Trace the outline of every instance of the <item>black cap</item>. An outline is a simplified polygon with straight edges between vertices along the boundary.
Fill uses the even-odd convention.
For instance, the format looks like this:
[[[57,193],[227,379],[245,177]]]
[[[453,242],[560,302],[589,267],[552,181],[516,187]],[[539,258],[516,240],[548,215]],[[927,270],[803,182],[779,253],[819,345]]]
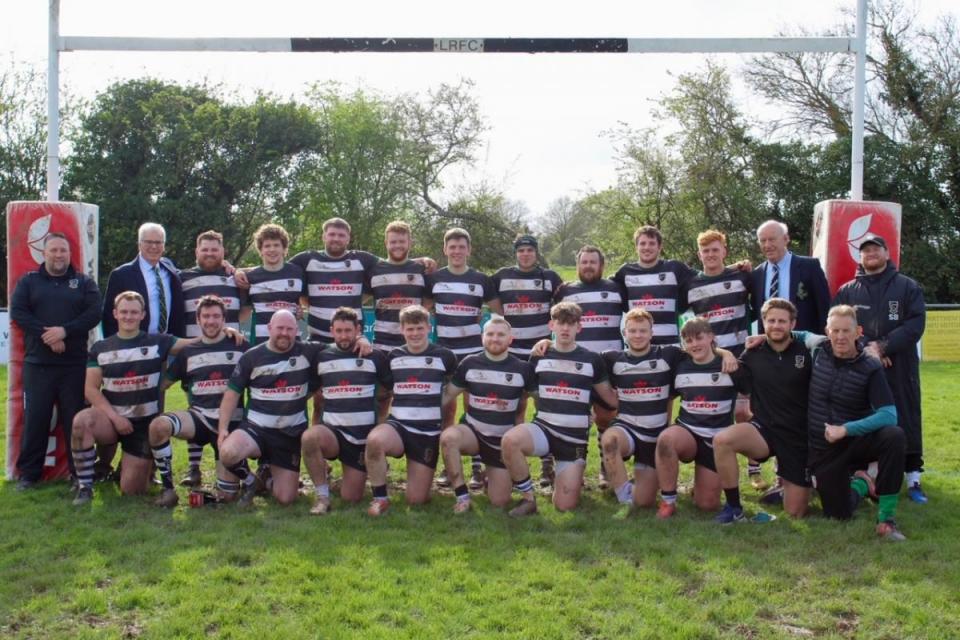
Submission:
[[[526,235],[522,235],[517,238],[514,243],[514,250],[518,249],[523,246],[530,246],[534,248],[534,249],[538,249],[538,240],[533,236],[528,234]]]
[[[887,244],[883,237],[872,233],[868,233],[861,241],[858,248],[862,250],[865,245],[870,244],[875,244],[885,249],[889,249],[888,248]]]

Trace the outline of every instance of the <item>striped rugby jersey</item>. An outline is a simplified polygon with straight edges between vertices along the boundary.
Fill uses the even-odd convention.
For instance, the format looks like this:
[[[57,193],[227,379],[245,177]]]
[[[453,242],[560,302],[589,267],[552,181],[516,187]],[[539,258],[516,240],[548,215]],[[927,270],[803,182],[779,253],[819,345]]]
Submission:
[[[582,329],[577,336],[577,344],[598,354],[608,350],[619,350],[623,348],[621,329],[621,322],[623,303],[620,287],[611,280],[602,278],[594,282],[588,284],[578,280],[565,283],[559,287],[555,296],[555,302],[567,301],[577,303],[582,311],[581,323]]]
[[[508,354],[506,359],[499,361],[492,360],[483,352],[463,358],[454,373],[451,383],[469,393],[465,416],[465,421],[485,437],[500,438],[508,430],[518,423],[517,411],[524,393],[537,391],[532,366],[528,363]]]
[[[239,331],[239,313],[242,302],[242,292],[237,286],[233,275],[227,276],[222,267],[213,272],[208,272],[197,267],[179,272],[184,301],[185,315],[186,337],[191,338],[201,335],[201,330],[197,322],[196,311],[200,298],[205,295],[215,295],[221,298],[226,306],[226,322],[225,326]]]
[[[368,434],[376,424],[377,395],[378,387],[384,387],[389,381],[387,358],[382,352],[376,350],[365,357],[339,349],[336,345],[329,345],[318,352],[316,360],[316,371],[323,396],[322,423],[340,432],[346,440],[357,445],[364,445]]]
[[[490,278],[495,297],[499,298],[502,304],[504,318],[511,323],[513,340],[508,351],[514,354],[528,357],[533,346],[541,339],[550,337],[549,323],[551,302],[555,292],[562,283],[560,276],[554,271],[537,267],[529,271],[522,271],[516,266],[501,268]]]
[[[722,373],[722,357],[716,356],[707,364],[698,364],[689,358],[684,358],[675,368],[674,387],[681,400],[677,422],[704,438],[711,439],[720,431],[733,423],[740,375]]]
[[[706,317],[712,325],[718,346],[727,349],[737,356],[742,353],[746,339],[749,335],[750,319],[749,295],[750,289],[750,275],[729,267],[716,276],[708,276],[701,271],[689,282],[685,298],[694,315]]]
[[[234,339],[226,336],[214,343],[202,342],[188,345],[176,355],[166,374],[167,378],[172,381],[180,381],[188,396],[189,408],[195,410],[208,419],[208,427],[217,431],[220,404],[232,373],[242,355],[250,346],[247,342],[237,345]],[[239,421],[243,416],[243,400],[242,397],[230,420]]]
[[[391,407],[390,418],[399,423],[412,432],[430,436],[439,436],[442,422],[441,411],[443,386],[447,383],[457,366],[457,358],[451,350],[431,343],[424,352],[416,354],[410,353],[406,346],[395,349],[388,354],[388,362],[393,399]]]
[[[162,411],[161,375],[165,366],[170,350],[178,339],[168,334],[148,334],[141,331],[136,337],[125,339],[116,334],[95,343],[89,351],[88,368],[99,368],[102,373],[102,394],[120,416],[133,420],[150,420]]]
[[[669,424],[670,416],[668,412],[670,400],[673,395],[673,379],[676,366],[687,355],[678,347],[653,345],[644,356],[633,356],[627,350],[604,352],[603,357],[612,385],[617,393],[619,404],[616,422],[633,430],[639,438],[648,442],[655,442],[657,434]]]
[[[426,297],[433,299],[436,324],[437,344],[446,347],[459,357],[479,352],[482,348],[481,330],[479,319],[484,302],[491,300],[495,295],[489,276],[471,268],[458,276],[445,267],[426,276]]]
[[[402,264],[395,264],[385,260],[379,260],[368,273],[369,292],[373,295],[375,316],[374,333],[374,341],[375,345],[388,351],[393,348],[402,346],[404,342],[399,323],[399,312],[406,306],[422,304],[425,290],[425,272],[422,264],[409,260]]]
[[[678,315],[681,310],[681,292],[697,272],[686,265],[674,260],[660,260],[653,267],[647,268],[635,262],[622,265],[612,278],[625,293],[625,309],[643,308],[650,312],[654,320],[652,343],[656,345],[669,344],[679,344]]]
[[[284,309],[296,314],[300,306],[300,298],[303,294],[304,284],[304,275],[302,267],[285,261],[280,270],[272,271],[260,266],[247,272],[247,278],[250,284],[248,295],[249,301],[253,308],[251,319],[251,339],[253,344],[264,342],[269,338],[268,324],[275,311]]]
[[[590,425],[591,395],[594,385],[606,381],[608,377],[602,356],[579,345],[570,352],[562,352],[550,347],[544,356],[532,356],[530,361],[535,373],[538,395],[535,422],[558,438],[577,444],[586,444]]]
[[[280,353],[270,350],[267,342],[251,348],[241,357],[230,378],[228,387],[241,395],[245,390],[249,390],[247,410],[245,417],[246,421],[261,428],[276,429],[292,435],[298,435],[307,425],[307,402],[313,390],[311,383],[318,346],[297,340],[287,352]]]
[[[330,319],[337,308],[343,306],[354,308],[358,313],[362,313],[362,296],[366,275],[379,259],[374,254],[357,250],[349,250],[337,257],[331,257],[323,251],[304,251],[295,256],[291,261],[304,269],[306,284],[306,291],[309,302],[309,327],[311,339],[327,344],[333,343],[330,331]]]

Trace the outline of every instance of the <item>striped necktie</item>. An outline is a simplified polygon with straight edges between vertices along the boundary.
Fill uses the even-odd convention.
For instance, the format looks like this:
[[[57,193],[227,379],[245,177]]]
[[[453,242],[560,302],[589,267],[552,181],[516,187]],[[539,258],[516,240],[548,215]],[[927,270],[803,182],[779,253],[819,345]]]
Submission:
[[[769,294],[768,298],[772,298],[779,297],[779,269],[778,265],[774,264],[772,266],[773,270],[769,290]]]
[[[159,267],[155,265],[153,269],[155,275],[159,300],[158,333],[162,334],[167,332],[167,308],[165,288],[164,286]]]

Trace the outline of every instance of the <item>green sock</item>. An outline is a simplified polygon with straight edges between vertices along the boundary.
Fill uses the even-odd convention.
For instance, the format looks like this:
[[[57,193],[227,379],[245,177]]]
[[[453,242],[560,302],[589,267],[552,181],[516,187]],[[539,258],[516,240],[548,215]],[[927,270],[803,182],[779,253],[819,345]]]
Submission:
[[[857,477],[852,480],[850,484],[851,489],[858,494],[861,498],[865,498],[869,492],[869,488],[867,482],[862,478]]]
[[[884,522],[888,520],[894,519],[899,498],[899,494],[891,494],[887,495],[882,495],[878,496],[878,501],[879,505],[878,512],[878,522]]]

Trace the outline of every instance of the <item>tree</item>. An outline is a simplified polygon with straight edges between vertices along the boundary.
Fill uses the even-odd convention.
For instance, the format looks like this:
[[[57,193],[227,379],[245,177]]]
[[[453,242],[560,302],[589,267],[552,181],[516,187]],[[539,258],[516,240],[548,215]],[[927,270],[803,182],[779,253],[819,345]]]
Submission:
[[[556,199],[549,204],[546,212],[539,220],[539,231],[541,235],[541,250],[552,263],[563,265],[571,265],[575,263],[575,256],[580,247],[588,243],[595,224],[588,211],[567,196]]]

